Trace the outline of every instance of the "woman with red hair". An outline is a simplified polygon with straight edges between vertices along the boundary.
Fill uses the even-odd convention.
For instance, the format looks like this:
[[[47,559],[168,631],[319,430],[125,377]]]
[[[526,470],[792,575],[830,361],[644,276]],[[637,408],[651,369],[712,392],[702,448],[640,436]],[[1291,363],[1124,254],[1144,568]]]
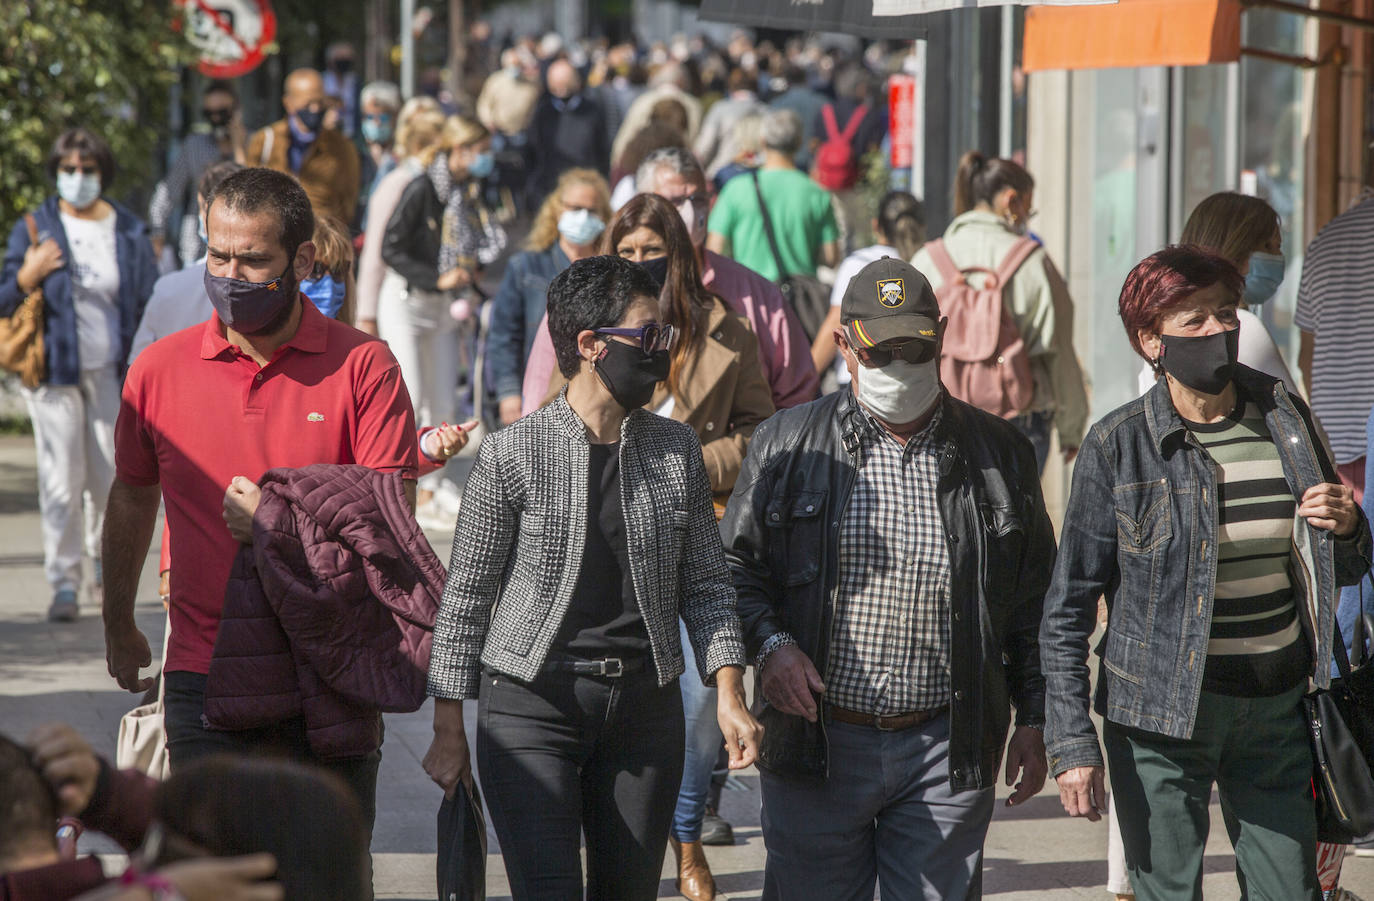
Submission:
[[[1082,446],[1040,634],[1047,698],[1046,746],[1066,812],[1096,821],[1106,809],[1102,752],[1090,714],[1089,637],[1094,630],[1098,598],[1105,595],[1109,616],[1096,695],[1132,888],[1142,901],[1199,899],[1212,789],[1218,789],[1244,892],[1251,897],[1320,900],[1315,858],[1316,822],[1310,784],[1312,762],[1300,701],[1310,679],[1329,685],[1338,587],[1357,581],[1370,562],[1370,527],[1317,440],[1307,407],[1277,379],[1237,363],[1238,305],[1245,283],[1233,263],[1197,246],[1168,246],[1137,265],[1127,279],[1118,304],[1130,345],[1157,373],[1153,389],[1098,421]]]

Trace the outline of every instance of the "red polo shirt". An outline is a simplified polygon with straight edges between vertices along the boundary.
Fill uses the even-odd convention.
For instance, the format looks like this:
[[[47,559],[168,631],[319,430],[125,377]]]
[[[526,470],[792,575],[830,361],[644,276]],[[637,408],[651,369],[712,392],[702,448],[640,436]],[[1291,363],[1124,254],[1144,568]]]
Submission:
[[[208,672],[230,568],[238,547],[222,518],[223,499],[231,479],[239,474],[257,482],[268,469],[323,463],[357,464],[414,478],[416,468],[416,432],[411,404],[396,360],[384,343],[322,315],[307,301],[297,333],[262,368],[227,340],[217,317],[154,343],[137,358],[126,379],[115,433],[117,478],[133,486],[161,485],[171,537],[171,636],[165,668],[169,671]]]

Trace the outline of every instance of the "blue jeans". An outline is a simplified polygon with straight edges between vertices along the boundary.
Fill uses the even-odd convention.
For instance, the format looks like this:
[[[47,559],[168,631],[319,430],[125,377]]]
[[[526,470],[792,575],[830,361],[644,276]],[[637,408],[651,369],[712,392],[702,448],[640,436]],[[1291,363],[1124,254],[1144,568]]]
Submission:
[[[947,713],[919,727],[893,732],[828,721],[830,764],[828,780],[818,784],[785,780],[764,772],[761,779],[763,800],[762,827],[767,852],[764,901],[872,901],[877,883],[884,901],[975,901],[982,897],[982,850],[994,805],[994,789],[953,792],[949,782],[949,722]]]
[[[1015,417],[1010,420],[1032,443],[1038,468],[1043,476],[1049,453],[1051,440],[1051,429],[1054,419],[1054,414],[1050,412],[1030,412]]]
[[[700,839],[704,814],[714,766],[723,740],[716,715],[717,705],[717,690],[703,685],[697,670],[694,654],[687,633],[685,624],[680,618],[679,623],[686,671],[679,680],[686,724],[686,737],[683,774],[672,824],[672,836],[682,842],[692,842]]]

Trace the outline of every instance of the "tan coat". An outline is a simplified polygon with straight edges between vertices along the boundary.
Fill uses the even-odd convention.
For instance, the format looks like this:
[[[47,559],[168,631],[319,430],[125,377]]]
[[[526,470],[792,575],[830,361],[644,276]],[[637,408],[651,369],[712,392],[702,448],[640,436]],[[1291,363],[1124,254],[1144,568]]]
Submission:
[[[720,502],[729,494],[740,471],[749,440],[757,426],[775,412],[771,390],[765,378],[759,356],[757,339],[744,317],[732,313],[717,299],[710,312],[700,351],[679,383],[670,418],[689,425],[699,437],[712,490]],[[670,397],[666,383],[659,386],[646,409],[658,410]],[[551,381],[550,397],[555,397],[567,380],[555,368]]]
[[[248,165],[265,167],[296,175],[306,192],[317,215],[332,215],[346,225],[352,223],[360,191],[361,163],[355,147],[341,132],[322,127],[316,140],[303,156],[300,173],[291,173],[288,161],[290,138],[287,120],[283,119],[256,132],[250,140],[246,155]],[[267,137],[271,133],[270,145]]]

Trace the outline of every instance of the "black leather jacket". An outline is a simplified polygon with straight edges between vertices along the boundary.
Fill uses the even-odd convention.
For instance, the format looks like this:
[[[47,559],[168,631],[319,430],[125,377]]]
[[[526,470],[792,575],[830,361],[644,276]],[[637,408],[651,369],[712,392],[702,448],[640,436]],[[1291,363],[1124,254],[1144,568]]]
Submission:
[[[405,279],[411,288],[430,291],[437,290],[438,270],[444,207],[429,177],[423,174],[413,179],[405,188],[387,224],[382,242],[381,253],[384,262]]]
[[[938,429],[947,446],[940,461],[939,503],[950,555],[950,785],[955,790],[983,789],[994,784],[1014,702],[1017,725],[1043,725],[1045,696],[1037,634],[1055,557],[1054,532],[1044,506],[1033,449],[1011,424],[946,396]],[[837,584],[840,523],[855,481],[861,429],[875,428],[847,389],[811,403],[777,413],[756,430],[721,526],[749,654],[755,656],[765,640],[781,630],[790,633],[826,679]],[[777,711],[758,692],[755,712],[765,728],[758,765],[778,776],[817,780],[829,774],[824,716],[816,723]]]

